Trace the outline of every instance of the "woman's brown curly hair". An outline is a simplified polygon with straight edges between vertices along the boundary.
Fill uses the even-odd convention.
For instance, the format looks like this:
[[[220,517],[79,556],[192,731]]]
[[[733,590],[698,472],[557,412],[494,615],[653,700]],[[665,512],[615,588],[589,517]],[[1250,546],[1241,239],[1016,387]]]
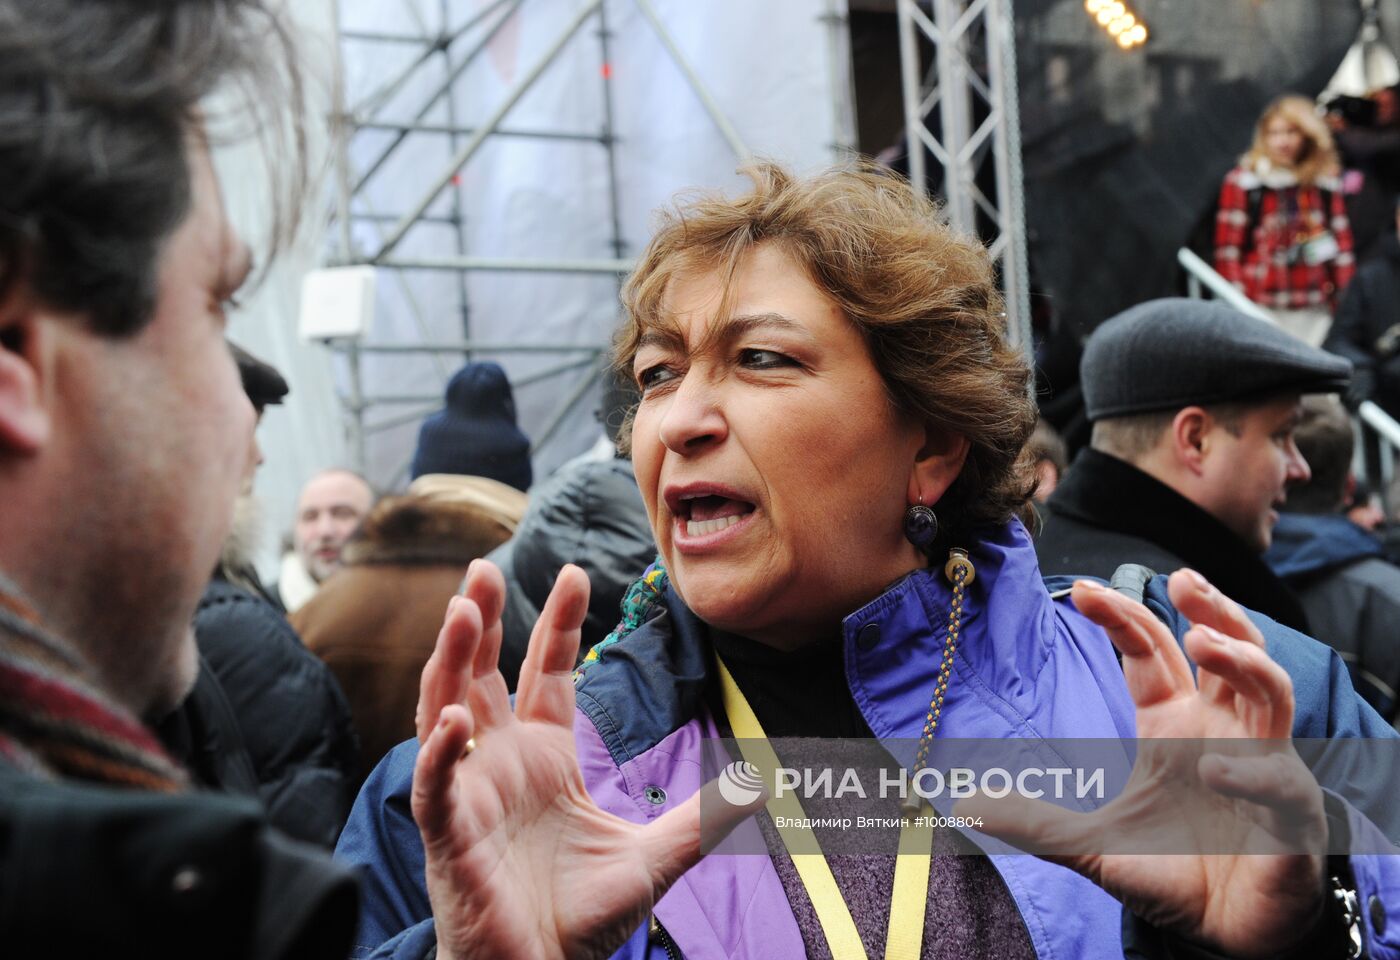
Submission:
[[[660,226],[621,292],[627,316],[615,342],[615,362],[629,377],[641,334],[662,321],[664,293],[678,271],[715,268],[731,278],[745,253],[759,243],[774,243],[801,265],[862,333],[895,407],[925,423],[967,437],[971,446],[965,467],[940,502],[941,545],[965,540],[977,525],[1002,523],[1025,508],[1035,484],[1033,466],[1020,456],[1038,416],[1028,389],[1030,374],[1025,358],[1005,341],[1003,307],[985,248],[949,227],[934,204],[913,192],[907,181],[871,164],[835,168],[810,178],[797,178],[773,162],[756,162],[740,171],[753,181],[753,191],[734,199],[708,193],[691,197],[662,212]],[[621,439],[630,440],[630,417]]]

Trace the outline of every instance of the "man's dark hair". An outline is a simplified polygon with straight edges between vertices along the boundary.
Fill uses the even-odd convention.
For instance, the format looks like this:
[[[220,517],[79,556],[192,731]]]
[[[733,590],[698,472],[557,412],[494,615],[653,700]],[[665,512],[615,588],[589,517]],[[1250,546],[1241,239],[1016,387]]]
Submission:
[[[1288,487],[1285,509],[1291,512],[1311,514],[1328,514],[1341,512],[1345,505],[1347,480],[1351,472],[1355,438],[1352,425],[1340,403],[1332,396],[1310,396],[1303,399],[1303,415],[1294,435],[1296,446],[1310,467],[1311,475],[1309,482]]]
[[[241,81],[247,89],[288,81],[294,111],[301,104],[301,89],[288,30],[262,0],[0,0],[0,297],[22,280],[48,307],[83,315],[95,332],[117,336],[134,334],[151,318],[156,296],[157,257],[162,243],[187,214],[191,190],[186,155],[189,138],[200,130],[199,102],[225,80]],[[294,129],[299,152],[303,142],[298,114]],[[304,170],[300,151],[292,167]]]

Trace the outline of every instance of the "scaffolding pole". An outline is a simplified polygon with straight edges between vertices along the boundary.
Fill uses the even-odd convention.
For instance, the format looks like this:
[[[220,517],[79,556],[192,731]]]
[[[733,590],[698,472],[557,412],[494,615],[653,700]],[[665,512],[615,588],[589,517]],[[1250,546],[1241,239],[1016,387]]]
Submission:
[[[456,253],[458,257],[466,255],[467,240],[461,190],[454,188],[452,192],[452,210],[450,218],[453,222]],[[449,127],[459,128],[456,97],[450,79],[454,73],[447,42],[439,46],[444,75],[449,80],[445,97]],[[470,310],[466,272],[459,272],[457,276],[457,288],[460,325],[462,337],[471,339]],[[456,32],[456,36],[461,36],[508,0],[497,1],[470,19]],[[441,22],[445,27],[449,20],[449,0],[439,0]],[[459,133],[454,128],[448,136],[448,148],[454,152],[459,149]],[[468,352],[463,357],[464,363],[472,358]]]
[[[854,73],[850,47],[851,41],[848,6],[845,0],[824,0],[822,15],[818,18],[826,27],[833,127],[832,156],[837,163],[858,153],[858,141],[855,108],[856,99]]]
[[[600,75],[603,110],[601,141],[609,148],[606,153],[607,179],[609,188],[610,244],[613,257],[620,261],[626,254],[622,233],[616,154],[612,148],[616,143],[612,83],[611,32],[608,25],[606,2],[598,9],[598,34],[601,63]],[[618,282],[620,290],[622,276],[619,272]]]
[[[447,270],[474,271],[619,274],[625,274],[632,268],[629,260],[599,259],[595,260],[575,259],[541,259],[469,257],[397,257],[378,262],[376,266],[401,269],[439,271]]]
[[[648,22],[675,64],[683,75],[723,138],[740,160],[749,158],[750,152],[707,88],[660,19],[650,0],[632,0]]]
[[[447,124],[409,123],[372,120],[367,120],[356,123],[357,129],[399,132],[433,133],[454,136],[475,133],[477,128]],[[598,134],[576,132],[506,128],[499,128],[493,132],[496,136],[503,137],[533,138],[566,141],[594,142],[603,143],[606,139]]]
[[[357,115],[373,117],[433,54],[447,52],[453,42],[482,22],[511,0],[495,0],[490,5],[472,17],[450,34],[445,32],[440,36],[423,45],[424,49],[392,78],[366,97],[351,110]],[[441,17],[444,28],[447,22],[447,0],[441,0]],[[449,78],[453,78],[453,68],[448,57],[447,68]]]

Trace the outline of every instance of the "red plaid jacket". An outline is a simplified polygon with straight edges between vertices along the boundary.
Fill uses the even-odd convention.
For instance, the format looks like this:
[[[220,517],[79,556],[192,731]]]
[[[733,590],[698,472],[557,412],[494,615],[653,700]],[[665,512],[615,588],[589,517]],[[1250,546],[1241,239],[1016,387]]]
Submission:
[[[1353,242],[1340,185],[1325,194],[1318,186],[1267,186],[1254,171],[1237,167],[1228,173],[1221,188],[1216,225],[1215,269],[1256,303],[1273,309],[1333,308],[1355,271]],[[1288,261],[1299,236],[1329,230],[1337,242],[1338,253],[1332,260],[1310,265],[1298,256]],[[1249,191],[1260,190],[1256,221],[1250,224]],[[1330,197],[1330,210],[1323,211],[1325,197]]]

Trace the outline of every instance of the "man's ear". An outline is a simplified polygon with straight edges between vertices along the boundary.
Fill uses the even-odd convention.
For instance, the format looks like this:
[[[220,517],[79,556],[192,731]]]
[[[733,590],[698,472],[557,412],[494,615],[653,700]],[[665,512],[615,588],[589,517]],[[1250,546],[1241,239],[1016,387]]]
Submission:
[[[49,352],[43,344],[48,333],[29,297],[21,289],[23,284],[14,284],[11,291],[0,298],[0,456],[6,453],[28,456],[36,453],[47,443],[51,428],[51,418],[44,399],[45,357]]]
[[[937,502],[961,473],[970,449],[970,444],[965,436],[945,429],[929,426],[924,429],[924,443],[918,452],[910,474],[908,497],[908,503],[912,504],[920,502],[931,506]]]
[[[1170,448],[1176,463],[1197,476],[1203,472],[1205,459],[1212,445],[1211,429],[1215,421],[1209,412],[1198,406],[1188,406],[1179,411],[1172,420],[1169,433]]]

